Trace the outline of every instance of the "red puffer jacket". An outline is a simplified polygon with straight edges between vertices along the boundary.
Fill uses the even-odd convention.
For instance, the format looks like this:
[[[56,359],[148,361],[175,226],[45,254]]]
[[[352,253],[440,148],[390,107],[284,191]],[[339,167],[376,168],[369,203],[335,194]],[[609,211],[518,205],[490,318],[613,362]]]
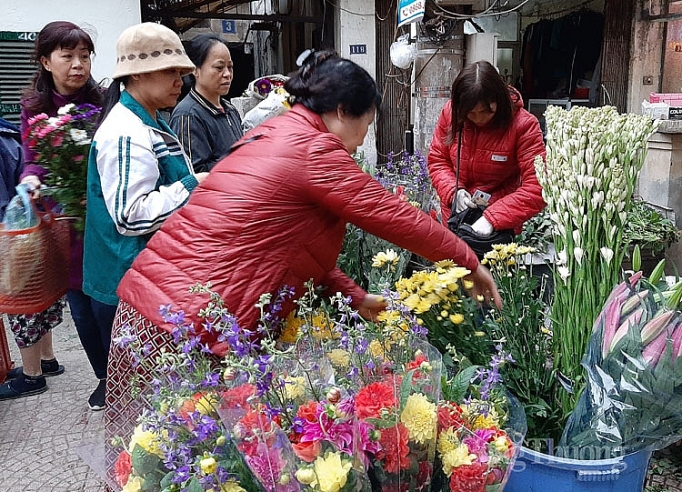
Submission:
[[[427,215],[383,189],[371,176],[361,171],[338,137],[328,131],[321,117],[298,104],[284,115],[269,120],[245,135],[231,155],[219,162],[200,186],[195,189],[186,205],[171,216],[139,255],[118,286],[118,296],[158,326],[169,329],[158,314],[160,305],[171,305],[173,310],[183,310],[188,318],[196,321],[196,314],[206,303],[207,297],[188,293],[190,285],[209,282],[244,328],[254,329],[260,314],[255,306],[261,294],[275,292],[284,285],[293,286],[298,297],[303,293],[304,283],[310,280],[351,296],[356,308],[367,294],[335,266],[348,222],[431,260],[451,259],[473,271],[479,263],[467,245]],[[228,348],[204,332],[204,340],[221,356]],[[290,302],[284,313],[294,306]]]
[[[467,120],[462,135],[459,188],[464,188],[473,195],[476,189],[491,194],[489,205],[483,214],[495,230],[514,229],[516,233],[520,232],[525,221],[534,216],[545,207],[542,197],[542,190],[535,173],[534,160],[537,155],[546,156],[541,130],[537,119],[523,108],[522,98],[515,89],[510,88],[514,109],[513,121],[508,129],[479,128]],[[450,216],[456,183],[457,147],[458,135],[450,146],[445,143],[452,122],[452,106],[449,100],[442,111],[438,121],[428,155],[428,166],[432,182],[440,198],[444,224]]]

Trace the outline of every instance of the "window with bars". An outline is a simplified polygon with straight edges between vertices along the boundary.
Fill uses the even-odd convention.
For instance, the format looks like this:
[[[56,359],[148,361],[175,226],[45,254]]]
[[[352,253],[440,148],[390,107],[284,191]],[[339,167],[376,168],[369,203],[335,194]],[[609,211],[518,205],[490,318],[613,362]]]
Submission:
[[[32,55],[34,48],[34,42],[37,32],[18,32],[0,31],[0,115],[7,120],[18,125],[20,117],[20,100],[24,89],[28,86],[37,67],[32,60]]]

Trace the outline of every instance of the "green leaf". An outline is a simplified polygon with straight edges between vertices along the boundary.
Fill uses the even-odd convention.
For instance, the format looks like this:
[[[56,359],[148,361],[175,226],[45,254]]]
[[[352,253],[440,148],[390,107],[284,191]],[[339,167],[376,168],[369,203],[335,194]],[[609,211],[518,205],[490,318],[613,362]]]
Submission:
[[[204,492],[204,488],[196,477],[192,477],[189,482],[188,485],[185,490],[188,492]]]
[[[161,463],[161,459],[157,456],[147,452],[138,444],[136,444],[131,455],[131,459],[133,467],[137,474],[144,476],[153,472],[160,468]]]
[[[632,261],[632,267],[635,272],[639,271],[641,268],[641,254],[640,247],[637,243],[634,247]]]
[[[451,379],[447,383],[443,385],[443,394],[448,401],[460,402],[463,400],[467,393],[472,380],[481,366],[471,365],[461,370]]]

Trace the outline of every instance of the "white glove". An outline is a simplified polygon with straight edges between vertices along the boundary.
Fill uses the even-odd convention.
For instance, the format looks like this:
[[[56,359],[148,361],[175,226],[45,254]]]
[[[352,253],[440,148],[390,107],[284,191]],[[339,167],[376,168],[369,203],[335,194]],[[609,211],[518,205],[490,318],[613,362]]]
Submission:
[[[463,211],[467,207],[472,208],[476,208],[476,204],[471,200],[471,194],[464,189],[461,189],[457,191],[455,198],[455,212],[458,213]]]
[[[471,226],[473,231],[481,236],[485,237],[489,236],[493,233],[494,229],[493,227],[486,218],[482,216]]]

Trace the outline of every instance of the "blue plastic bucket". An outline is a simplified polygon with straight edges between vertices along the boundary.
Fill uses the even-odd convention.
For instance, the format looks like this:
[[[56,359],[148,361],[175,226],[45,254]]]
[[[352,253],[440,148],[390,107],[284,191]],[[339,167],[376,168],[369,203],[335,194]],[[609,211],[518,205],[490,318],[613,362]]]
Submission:
[[[628,492],[642,492],[646,478],[651,452],[646,450],[615,458],[598,460],[580,460],[557,457],[541,453],[522,447],[519,455],[504,491],[509,492]]]

